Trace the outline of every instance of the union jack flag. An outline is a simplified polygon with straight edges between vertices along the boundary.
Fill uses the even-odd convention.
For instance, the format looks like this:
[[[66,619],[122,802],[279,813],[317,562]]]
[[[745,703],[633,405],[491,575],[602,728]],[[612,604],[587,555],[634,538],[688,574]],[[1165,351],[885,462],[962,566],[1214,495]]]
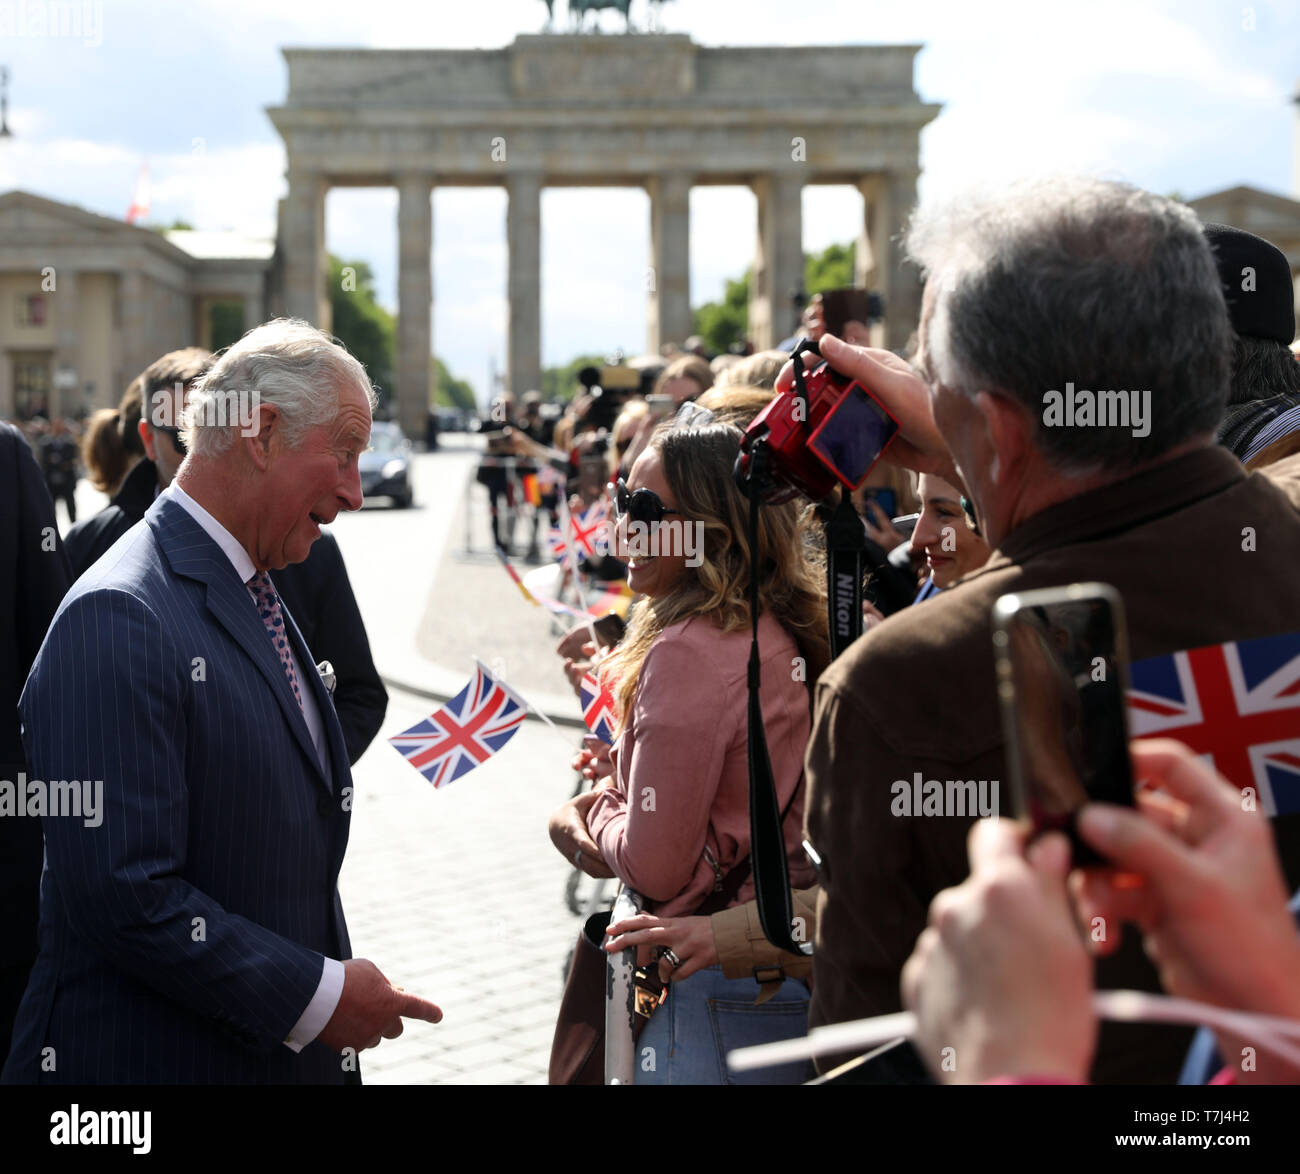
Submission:
[[[606,530],[609,514],[609,505],[605,498],[601,498],[581,513],[570,518],[570,522],[574,540],[578,553],[590,557],[603,557],[607,551],[608,545]]]
[[[563,562],[568,552],[568,543],[566,535],[563,529],[557,526],[552,526],[547,529],[546,540],[547,548],[552,557],[557,561]]]
[[[580,684],[580,696],[584,720],[589,729],[604,742],[612,744],[614,740],[614,732],[617,726],[617,714],[614,698],[608,687],[599,680],[595,673],[589,671],[584,676]]]
[[[388,740],[403,757],[437,788],[464,775],[499,751],[514,735],[526,717],[527,711],[505,687],[480,666],[474,677],[459,694],[434,714]]]
[[[1300,812],[1300,633],[1205,647],[1137,662],[1131,666],[1128,707],[1131,729],[1135,737],[1169,736],[1180,741],[1207,760],[1236,786],[1255,788],[1262,809],[1272,816]]]

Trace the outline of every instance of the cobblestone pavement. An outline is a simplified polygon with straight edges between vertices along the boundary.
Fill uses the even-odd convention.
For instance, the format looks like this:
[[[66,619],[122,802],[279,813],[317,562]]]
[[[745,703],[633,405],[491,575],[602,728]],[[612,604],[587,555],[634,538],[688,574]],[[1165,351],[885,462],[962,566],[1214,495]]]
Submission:
[[[356,956],[372,959],[393,982],[439,1003],[445,1015],[439,1026],[410,1021],[403,1035],[361,1055],[366,1083],[544,1083],[563,970],[579,924],[564,903],[564,886],[572,870],[549,844],[546,818],[574,787],[568,761],[580,740],[580,731],[529,721],[498,755],[455,783],[435,792],[384,740],[430,713],[439,703],[390,687],[390,709],[380,734],[354,770],[358,797],[340,886]],[[472,658],[503,659],[509,680],[536,705],[557,716],[578,718],[577,701],[566,691],[546,614],[528,604],[487,551],[487,517],[483,491],[471,478],[478,450],[465,438],[451,437],[444,452],[415,458],[416,510],[365,510],[335,523],[381,674],[416,688],[447,694],[459,690],[472,673]],[[465,557],[465,509],[468,505],[478,557]]]

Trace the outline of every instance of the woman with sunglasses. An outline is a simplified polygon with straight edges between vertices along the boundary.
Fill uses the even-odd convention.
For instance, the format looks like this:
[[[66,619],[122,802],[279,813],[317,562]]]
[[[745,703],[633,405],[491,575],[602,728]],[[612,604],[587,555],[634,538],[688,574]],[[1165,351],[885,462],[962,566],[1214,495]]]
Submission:
[[[564,804],[551,818],[551,839],[565,856],[593,876],[616,876],[646,898],[648,909],[669,918],[740,905],[753,898],[749,851],[746,671],[750,634],[748,507],[731,474],[742,434],[730,425],[659,428],[615,494],[618,554],[628,559],[629,586],[644,597],[633,612],[626,636],[601,668],[621,715],[607,783]],[[801,848],[803,755],[810,728],[810,688],[828,661],[824,588],[804,552],[797,503],[763,507],[754,565],[759,576],[763,719],[785,832],[792,884],[806,888],[813,875]],[[808,987],[792,978],[756,1007],[761,988],[755,979],[728,980],[715,965],[673,984],[636,1045],[638,1083],[724,1083],[724,1053],[733,1047],[806,1033]],[[786,1069],[753,1074],[766,1082],[796,1082],[803,1073]]]

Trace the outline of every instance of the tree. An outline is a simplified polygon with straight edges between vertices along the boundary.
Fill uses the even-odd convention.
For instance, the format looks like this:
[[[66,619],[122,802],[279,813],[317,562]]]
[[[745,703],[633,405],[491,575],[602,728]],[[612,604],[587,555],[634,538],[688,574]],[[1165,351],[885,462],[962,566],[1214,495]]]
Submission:
[[[478,407],[474,390],[468,382],[453,377],[441,359],[434,357],[431,361],[431,376],[435,392],[435,405],[450,407],[472,412],[477,411]]]
[[[707,302],[693,311],[693,330],[703,338],[707,347],[714,353],[725,353],[733,343],[744,340],[748,331],[748,307],[752,269],[748,269],[742,278],[726,281],[722,302]],[[855,248],[853,244],[832,244],[819,253],[805,255],[804,272],[804,290],[808,296],[830,289],[852,286],[854,282]]]
[[[820,253],[805,256],[804,288],[808,296],[828,290],[853,286],[855,278],[855,245],[832,244]]]
[[[376,301],[372,270],[365,261],[344,262],[331,253],[328,258],[329,271],[328,284],[332,315],[332,332],[365,367],[382,405],[387,402],[391,394],[395,352],[395,318]]]
[[[752,270],[747,269],[743,277],[726,281],[722,302],[705,303],[693,312],[693,331],[703,338],[708,349],[715,353],[725,353],[734,342],[743,341],[747,334],[749,293]]]
[[[209,317],[210,343],[212,351],[217,352],[232,344],[242,337],[244,330],[243,303],[238,300],[220,300],[209,304]]]

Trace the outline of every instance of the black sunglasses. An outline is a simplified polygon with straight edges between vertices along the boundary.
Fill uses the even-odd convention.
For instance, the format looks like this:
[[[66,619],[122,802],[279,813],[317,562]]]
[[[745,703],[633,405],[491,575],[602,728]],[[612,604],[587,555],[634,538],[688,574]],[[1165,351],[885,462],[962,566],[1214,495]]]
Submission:
[[[651,490],[644,488],[629,492],[624,478],[620,478],[611,486],[616,522],[626,515],[633,521],[647,524],[660,523],[666,514],[678,514],[682,511],[666,507],[658,496]]]
[[[181,429],[174,427],[168,427],[152,425],[153,430],[157,433],[162,433],[170,437],[177,450],[183,454],[187,453],[187,449],[181,435]]]

